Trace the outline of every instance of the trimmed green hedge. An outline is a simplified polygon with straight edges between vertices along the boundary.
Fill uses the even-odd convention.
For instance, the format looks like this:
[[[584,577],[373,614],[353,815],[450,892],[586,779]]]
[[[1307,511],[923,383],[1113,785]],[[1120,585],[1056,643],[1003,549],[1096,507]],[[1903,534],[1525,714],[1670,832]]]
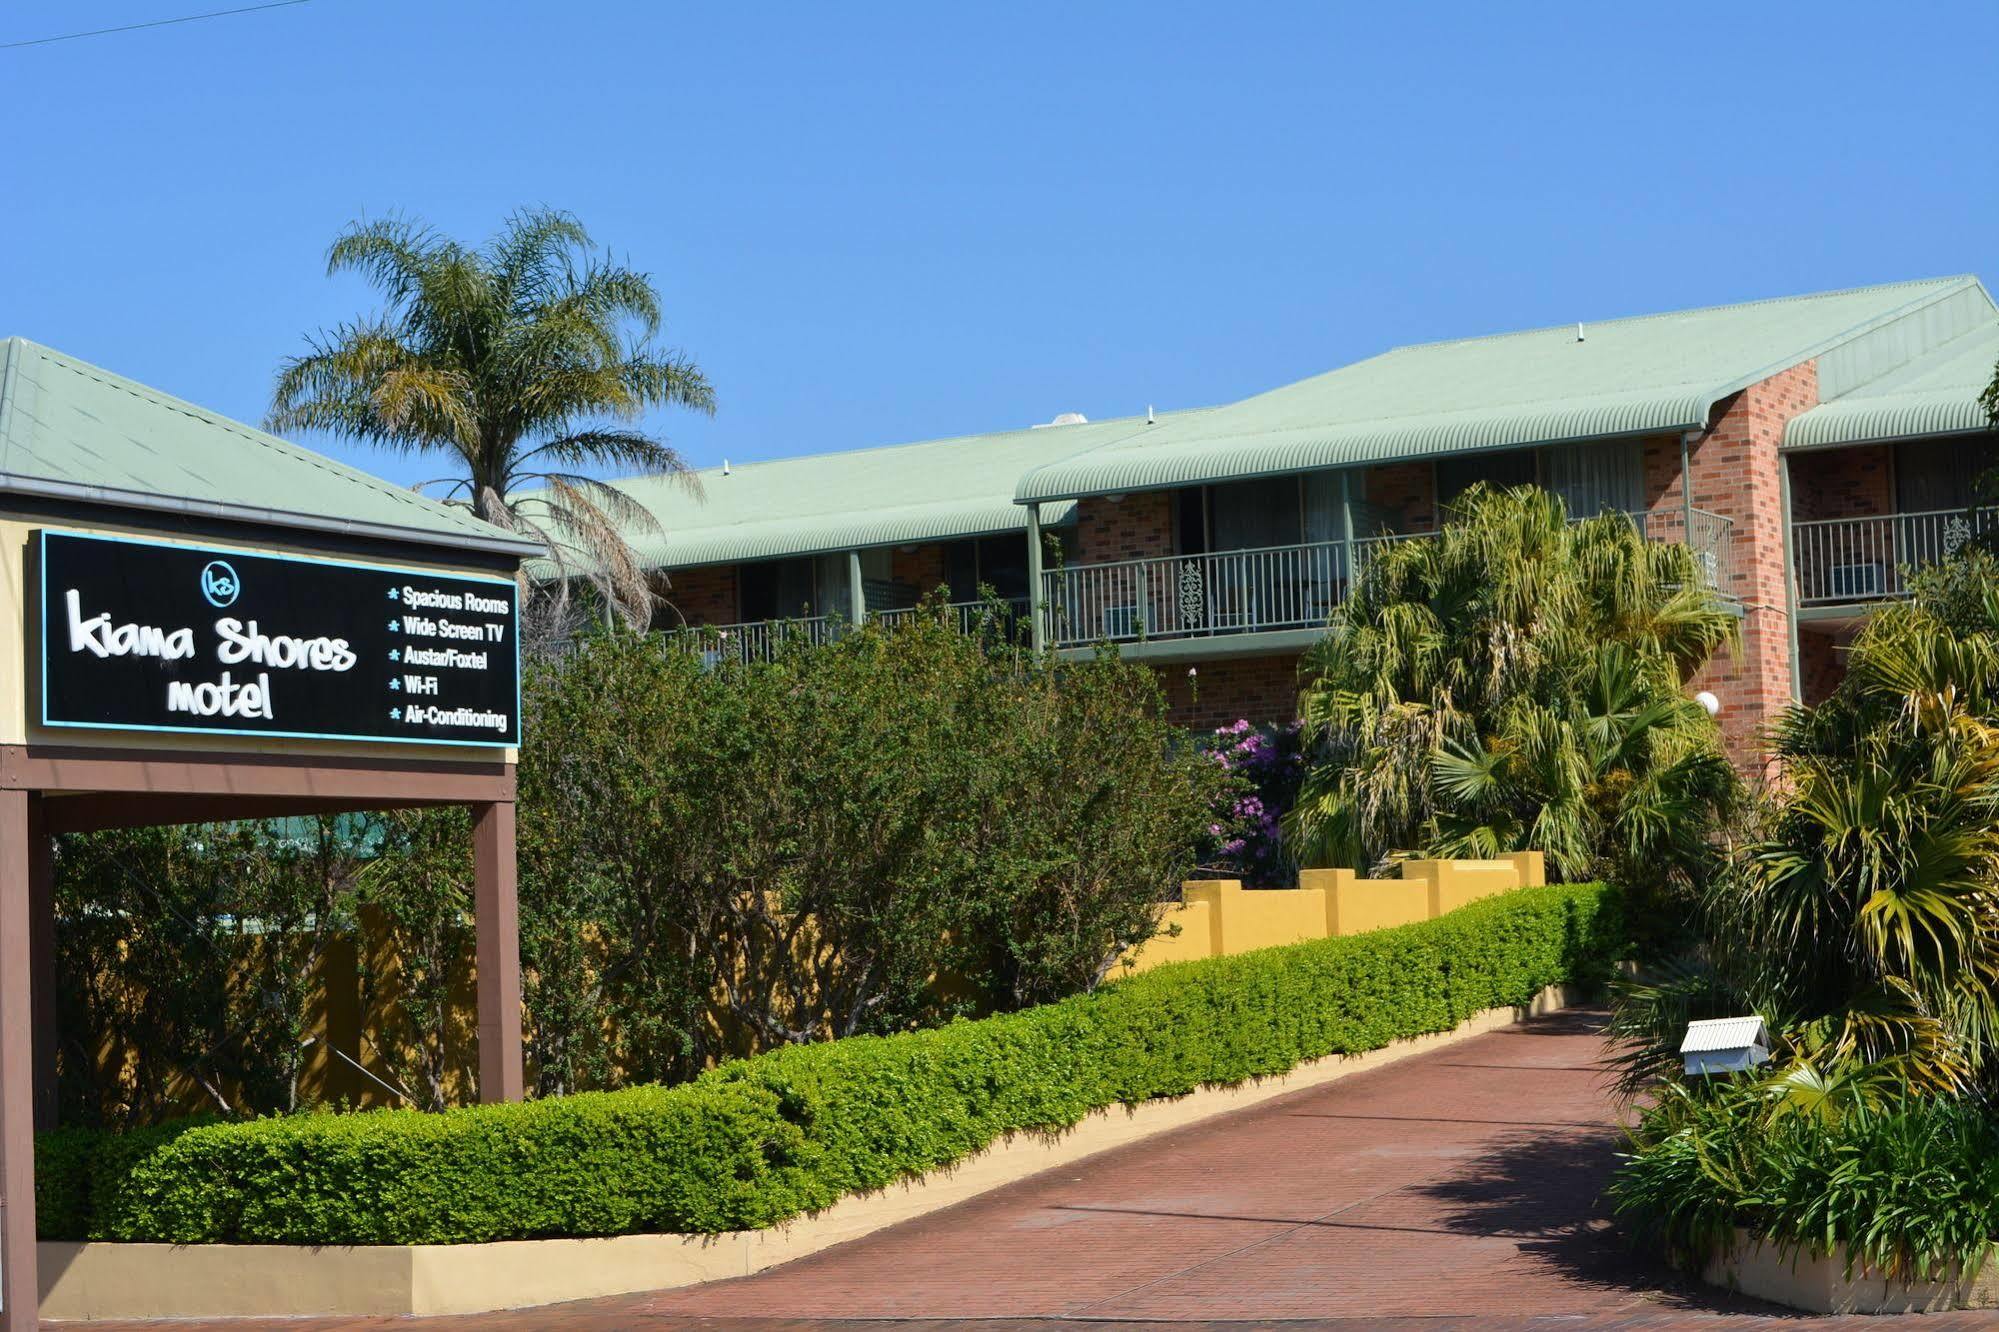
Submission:
[[[1524,1002],[1549,983],[1600,980],[1626,947],[1620,899],[1601,885],[1564,885],[1510,892],[1422,924],[1161,968],[1059,1003],[941,1029],[788,1048],[721,1066],[691,1083],[432,1113],[382,1111],[187,1124],[123,1135],[64,1129],[37,1138],[38,1211],[42,1237],[168,1242],[443,1243],[645,1232],[707,1233],[762,1227],[957,1160],[1012,1132],[1061,1130],[1095,1109],[1283,1073],[1313,1057],[1375,1049],[1400,1038],[1447,1030],[1480,1010]]]

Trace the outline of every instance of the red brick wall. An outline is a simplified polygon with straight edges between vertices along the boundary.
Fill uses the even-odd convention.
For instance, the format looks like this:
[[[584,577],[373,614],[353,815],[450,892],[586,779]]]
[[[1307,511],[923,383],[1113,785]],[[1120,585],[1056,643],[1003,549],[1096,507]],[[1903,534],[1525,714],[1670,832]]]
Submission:
[[[1811,704],[1823,702],[1846,674],[1845,646],[1833,634],[1801,630],[1799,637],[1800,672],[1804,701]]]
[[[1694,684],[1713,691],[1722,701],[1721,724],[1732,755],[1747,771],[1761,771],[1765,760],[1760,735],[1792,701],[1788,618],[1783,553],[1779,447],[1785,422],[1819,401],[1815,362],[1806,362],[1751,386],[1717,405],[1705,434],[1693,448],[1691,460],[1694,506],[1733,519],[1731,590],[1743,607],[1742,644],[1710,665]]]
[[[1373,467],[1366,470],[1362,489],[1367,504],[1399,514],[1402,531],[1430,531],[1435,529],[1437,508],[1434,465],[1427,461]],[[1375,532],[1356,532],[1355,536],[1374,536]]]
[[[1209,730],[1245,717],[1254,723],[1294,720],[1297,716],[1298,654],[1280,656],[1236,658],[1157,667],[1168,699],[1170,720],[1189,729]]]
[[[668,575],[659,591],[665,604],[655,611],[655,621],[661,628],[735,623],[739,620],[736,569],[734,565],[717,565],[675,571]]]
[[[1114,500],[1108,497],[1085,497],[1078,501],[1075,543],[1068,554],[1071,563],[1084,565],[1174,554],[1173,514],[1174,492],[1159,491],[1128,494]]]
[[[1895,511],[1893,461],[1890,446],[1878,445],[1798,454],[1790,460],[1794,520],[1802,521],[1891,514]]]
[[[1678,435],[1646,438],[1642,443],[1643,489],[1645,508],[1652,513],[1661,515],[1682,512],[1680,445]]]
[[[893,551],[891,561],[891,577],[893,581],[913,590],[919,598],[929,595],[940,585],[947,583],[946,553],[942,545],[933,543],[918,546],[911,550],[897,549]]]

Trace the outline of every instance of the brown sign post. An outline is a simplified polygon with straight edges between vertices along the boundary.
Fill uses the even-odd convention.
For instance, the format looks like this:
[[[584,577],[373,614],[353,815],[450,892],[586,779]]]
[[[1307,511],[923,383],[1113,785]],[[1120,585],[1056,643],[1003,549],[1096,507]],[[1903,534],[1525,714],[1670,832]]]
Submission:
[[[518,567],[531,545],[364,474],[17,338],[0,344],[0,627],[14,642],[0,645],[0,1328],[34,1329],[39,1298],[34,1195],[34,1133],[56,1121],[53,837],[112,828],[461,804],[473,813],[480,1099],[519,1100],[524,1091],[515,877],[514,751],[519,742]]]

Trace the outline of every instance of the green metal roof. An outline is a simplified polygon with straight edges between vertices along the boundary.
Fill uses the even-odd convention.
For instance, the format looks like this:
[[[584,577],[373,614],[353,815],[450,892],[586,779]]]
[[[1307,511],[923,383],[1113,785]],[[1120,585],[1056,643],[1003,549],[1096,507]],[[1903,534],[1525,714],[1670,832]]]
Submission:
[[[669,569],[1022,531],[1027,526],[1027,512],[1013,502],[1014,486],[1024,471],[1083,450],[1113,443],[1148,429],[1144,416],[1019,430],[752,463],[701,470],[693,475],[694,485],[672,477],[633,478],[615,483],[654,512],[662,531],[627,534],[646,566]],[[1050,527],[1071,520],[1073,505],[1045,507],[1041,521]]]
[[[1958,276],[1405,347],[1221,408],[1156,425],[1027,472],[1015,491],[1022,503],[1525,446],[1699,428],[1719,399],[1792,365],[1866,339],[1872,351],[1847,357],[1838,372],[1858,379],[1896,355],[1917,355],[1992,305],[1975,278]]]
[[[1817,448],[1921,436],[1986,431],[1991,427],[1977,399],[1992,380],[1999,360],[1999,319],[1994,319],[1845,394],[1797,416],[1788,423],[1784,441],[1785,449]]]
[[[16,494],[470,550],[519,558],[540,547],[498,531],[462,510],[446,506],[319,454],[16,336],[0,342],[0,494]]]

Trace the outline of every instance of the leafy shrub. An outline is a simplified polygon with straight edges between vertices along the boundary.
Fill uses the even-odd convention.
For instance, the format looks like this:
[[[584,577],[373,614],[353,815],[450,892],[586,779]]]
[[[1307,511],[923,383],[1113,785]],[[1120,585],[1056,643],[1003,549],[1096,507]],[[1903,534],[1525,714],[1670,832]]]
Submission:
[[[43,1137],[38,1158],[39,1221],[45,1237],[172,1242],[427,1243],[642,1232],[715,1232],[763,1226],[952,1162],[1010,1133],[1064,1129],[1094,1109],[1283,1073],[1310,1058],[1376,1049],[1396,1039],[1448,1029],[1482,1009],[1524,1002],[1548,983],[1601,980],[1624,947],[1619,896],[1599,886],[1549,886],[1496,897],[1423,924],[1160,968],[1054,1004],[928,1030],[794,1046],[716,1068],[693,1082],[427,1114],[405,1111],[302,1115],[119,1136],[74,1129]]]
[[[528,737],[518,765],[521,952],[530,1072],[541,1095],[692,1078],[718,1059],[864,1031],[885,1032],[1042,1003],[1094,987],[1156,924],[1155,906],[1190,870],[1226,774],[1200,758],[1168,722],[1153,672],[1108,654],[1073,662],[1027,656],[999,633],[970,636],[927,614],[892,630],[876,625],[820,647],[794,643],[772,661],[710,668],[697,656],[630,633],[588,636],[574,653],[532,664],[523,687]],[[329,822],[279,842],[260,824],[131,831],[67,838],[57,863],[66,1121],[139,1125],[198,1106],[229,1117],[299,1109],[327,1084],[302,1076],[324,973],[358,937],[368,1071],[420,1109],[443,1109],[467,1086],[470,838],[462,810],[367,815],[358,836],[336,836]]]
[[[56,856],[57,980],[63,1044],[59,1054],[59,1089],[65,1122],[135,1125],[192,1104],[214,1113],[301,1108],[307,1034],[320,996],[318,972],[335,940],[352,929],[355,861],[348,842],[353,820],[307,820],[138,828],[60,837]],[[101,1050],[144,1051],[141,1060],[103,1059]]]
[[[692,1077],[714,1058],[1045,1002],[1096,986],[1117,958],[1154,929],[1155,905],[1190,869],[1223,775],[1178,742],[1151,671],[1107,653],[1074,663],[1022,655],[1002,638],[960,633],[941,616],[919,615],[892,630],[877,624],[816,647],[794,639],[769,662],[712,664],[631,635],[601,635],[531,673],[526,699],[529,742],[520,762],[522,947],[533,1064],[542,1093]]]
[[[1282,822],[1295,803],[1303,770],[1298,722],[1255,725],[1243,718],[1203,736],[1201,747],[1218,766],[1240,780],[1241,787],[1228,791],[1211,832],[1218,841],[1206,867],[1236,876],[1252,886],[1278,886],[1296,883],[1295,868],[1283,842]]]
[[[1725,1247],[1737,1226],[1756,1233],[1785,1253],[1843,1254],[1849,1272],[1860,1262],[1901,1278],[1928,1279],[1965,1260],[1980,1260],[1999,1231],[1999,1128],[1978,1105],[1958,1100],[1895,1096],[1877,1102],[1864,1099],[1826,1115],[1798,1113],[1754,1085],[1739,1084],[1708,1097],[1673,1091],[1642,1118],[1636,1148],[1609,1189],[1618,1210],[1646,1239],[1695,1267]]]

